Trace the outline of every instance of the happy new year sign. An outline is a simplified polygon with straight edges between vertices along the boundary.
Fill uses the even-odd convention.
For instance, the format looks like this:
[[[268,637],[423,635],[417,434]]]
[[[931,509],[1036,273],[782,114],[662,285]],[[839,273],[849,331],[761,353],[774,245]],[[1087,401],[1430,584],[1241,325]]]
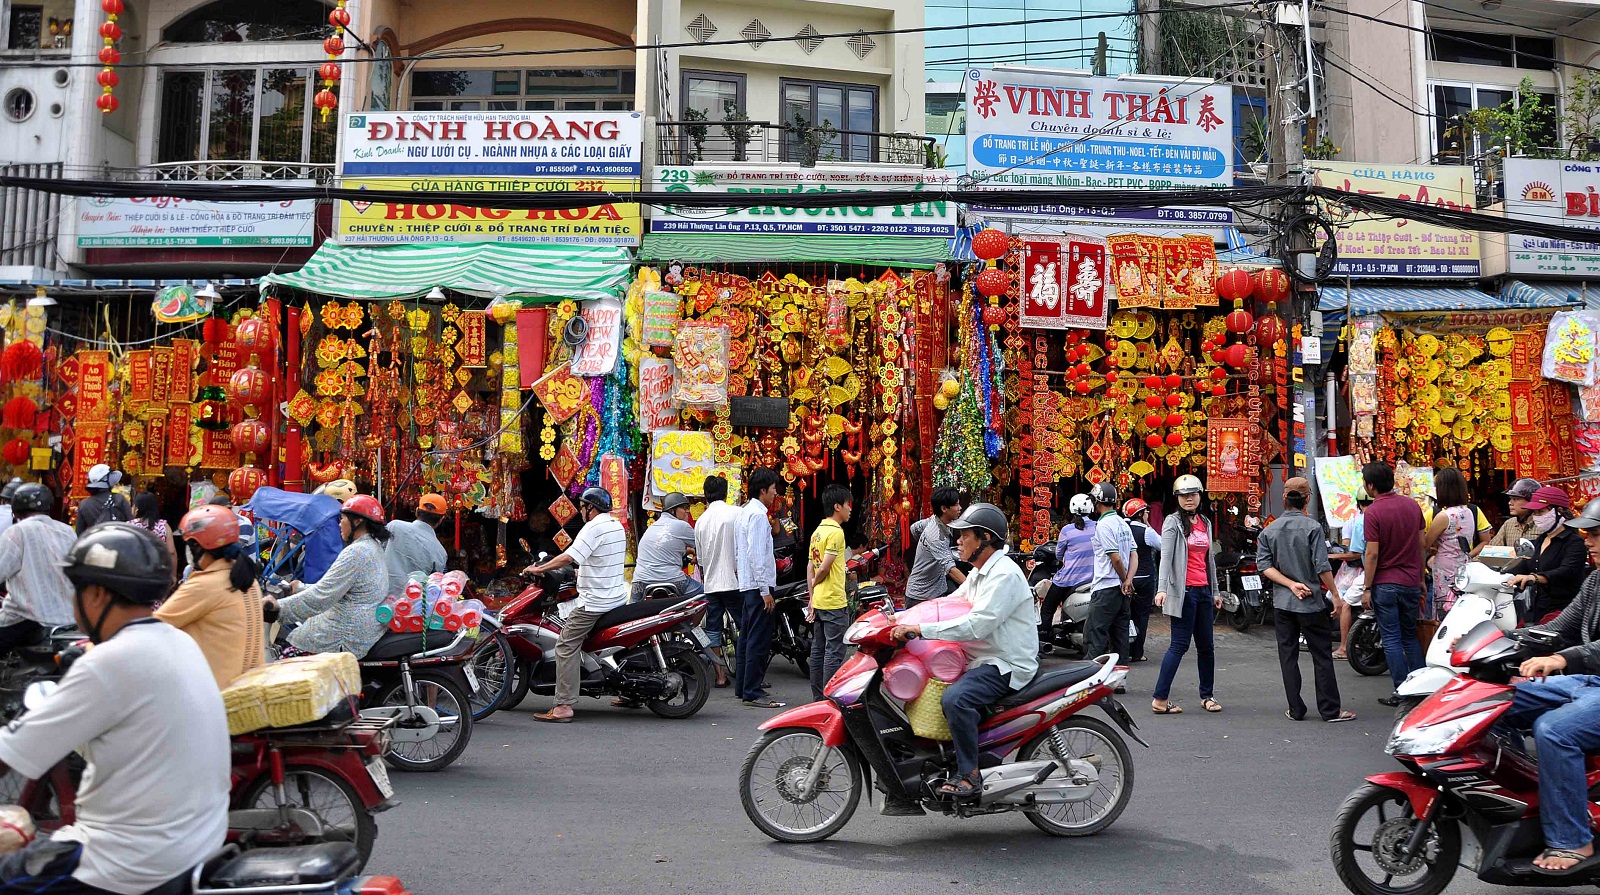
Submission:
[[[1023,242],[1023,301],[1019,323],[1024,327],[1051,329],[1084,328],[1098,330],[1106,330],[1109,290],[1107,271],[1107,242],[1102,238],[1086,234],[1069,233],[1061,236],[1033,239]]]

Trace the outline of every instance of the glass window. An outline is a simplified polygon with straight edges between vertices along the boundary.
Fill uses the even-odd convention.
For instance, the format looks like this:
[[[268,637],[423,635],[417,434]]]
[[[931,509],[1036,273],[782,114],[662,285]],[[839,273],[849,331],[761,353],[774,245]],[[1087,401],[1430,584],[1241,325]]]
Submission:
[[[275,0],[269,3],[256,0],[217,0],[184,16],[162,30],[162,39],[171,42],[197,43],[320,40],[334,33],[327,20],[329,7],[315,0]]]
[[[198,71],[169,71],[162,74],[162,101],[160,126],[158,134],[158,162],[196,161],[201,158],[201,136],[205,117],[203,102],[206,74]]]
[[[1431,57],[1434,61],[1504,67],[1512,67],[1548,71],[1554,68],[1555,47],[1553,39],[1520,35],[1434,30],[1430,39]]]
[[[820,128],[822,139],[817,149],[817,160],[872,161],[876,158],[877,88],[865,86],[784,80],[782,84],[781,118],[785,127],[784,144],[785,160],[803,160],[802,140],[798,127]]]
[[[1474,110],[1495,109],[1517,100],[1517,89],[1501,85],[1459,85],[1433,84],[1432,88],[1434,104],[1436,150],[1442,161],[1459,162],[1483,155],[1494,144],[1498,130],[1489,122],[1481,122],[1477,131],[1467,126],[1466,115]],[[1552,92],[1536,91],[1544,114],[1536,144],[1543,147],[1559,147],[1560,141],[1557,96]],[[1463,141],[1470,131],[1470,141]]]
[[[600,108],[627,110],[633,108],[634,76],[632,69],[581,69],[480,70],[418,69],[411,77],[412,109],[422,111],[448,108],[458,110],[555,110],[590,111]],[[440,104],[439,98],[459,98],[459,102]]]
[[[243,160],[252,158],[255,121],[256,69],[216,70],[212,76],[208,111],[209,131],[207,160]]]
[[[1518,35],[1515,39],[1516,59],[1516,66],[1520,68],[1543,70],[1553,70],[1555,65],[1551,60],[1556,58],[1554,40],[1550,38],[1537,38]]]
[[[306,122],[307,79],[303,69],[267,69],[263,76],[258,158],[264,161],[299,162],[305,157],[304,141]]]
[[[7,48],[17,50],[40,49],[43,30],[43,7],[35,5],[15,5],[10,8]]]
[[[321,112],[309,104],[316,86],[313,68],[248,68],[205,71],[169,70],[162,72],[157,155],[159,163],[207,161],[248,161],[327,164],[333,162],[338,118],[331,115],[323,122]]]
[[[368,110],[385,111],[391,108],[393,103],[393,84],[394,68],[390,61],[391,51],[386,41],[378,40],[373,42],[373,60],[369,67],[369,93]]]

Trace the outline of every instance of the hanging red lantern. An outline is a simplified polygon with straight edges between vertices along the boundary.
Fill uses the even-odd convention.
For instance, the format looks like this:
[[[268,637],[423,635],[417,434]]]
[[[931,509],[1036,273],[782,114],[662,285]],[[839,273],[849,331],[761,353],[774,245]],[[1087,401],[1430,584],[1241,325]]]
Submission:
[[[102,94],[96,101],[96,106],[103,112],[107,113],[114,112],[119,107],[119,103],[116,97],[111,94]]]
[[[1244,309],[1242,300],[1235,300],[1235,309],[1226,316],[1225,321],[1226,326],[1229,331],[1238,334],[1243,334],[1249,332],[1254,324],[1254,319],[1250,312]]]
[[[1216,280],[1215,286],[1216,294],[1222,299],[1232,301],[1242,299],[1250,295],[1253,287],[1250,275],[1245,270],[1234,268],[1221,273]]]
[[[333,91],[326,89],[318,91],[314,98],[314,106],[325,113],[337,107],[338,103],[337,95]]]
[[[1152,394],[1146,396],[1144,400],[1147,407],[1152,410],[1158,410],[1162,405],[1162,398],[1158,395]]]
[[[1118,382],[1120,377],[1115,368],[1114,358],[1107,358],[1108,366],[1114,368],[1107,371],[1104,375],[1105,380],[1108,385],[1114,385]]]
[[[1006,314],[1005,310],[997,305],[991,305],[984,308],[982,314],[983,322],[992,329],[997,328],[1006,321]]]
[[[236,504],[245,504],[256,491],[267,483],[267,476],[264,470],[254,466],[242,466],[230,472],[227,479],[229,492],[232,499]]]
[[[1225,362],[1225,349],[1221,347],[1217,347],[1211,352],[1209,356],[1212,362],[1216,364],[1221,364]]]
[[[331,10],[328,16],[328,20],[330,25],[336,28],[346,28],[350,23],[351,19],[350,15],[346,9],[341,7]]]
[[[0,420],[6,428],[24,430],[31,430],[35,428],[38,408],[33,400],[25,396],[19,396],[8,401],[0,413]]]
[[[1257,271],[1253,277],[1252,292],[1259,301],[1266,302],[1276,302],[1285,300],[1289,296],[1290,288],[1290,281],[1287,275],[1281,270],[1274,268],[1265,268]]]
[[[259,454],[265,452],[270,445],[270,431],[265,423],[258,419],[246,419],[236,424],[229,430],[236,449],[241,452]]]
[[[124,12],[125,8],[123,0],[101,0],[102,11],[109,15],[120,15]]]
[[[1009,237],[1003,232],[994,228],[987,228],[974,235],[972,242],[972,251],[975,257],[984,261],[993,261],[1002,257],[1006,252],[1009,246]]]
[[[330,56],[339,56],[344,52],[345,46],[342,38],[338,36],[331,36],[326,38],[323,45],[326,53]]]
[[[202,326],[202,337],[204,342],[214,345],[219,344],[227,338],[228,330],[228,324],[223,319],[212,317],[205,320]]]
[[[1146,438],[1146,443],[1149,448],[1153,450],[1161,447],[1163,443],[1163,439],[1161,435],[1157,433],[1151,433]]]
[[[229,389],[230,394],[236,401],[249,406],[259,406],[268,399],[270,387],[268,375],[261,369],[252,365],[239,370],[230,378]]]
[[[97,81],[102,87],[109,88],[113,88],[119,84],[119,77],[114,70],[108,68],[101,71],[97,76]]]
[[[1211,379],[1219,382],[1225,380],[1228,375],[1225,369],[1221,367],[1213,367],[1209,374]]]
[[[1170,428],[1176,428],[1184,423],[1184,416],[1180,413],[1171,413],[1166,416],[1165,421],[1166,426]]]
[[[1150,413],[1145,418],[1145,423],[1147,428],[1152,429],[1160,428],[1163,424],[1165,418],[1161,414],[1155,413]]]
[[[115,47],[107,46],[101,49],[98,57],[100,62],[105,65],[117,65],[120,61],[120,53]]]
[[[1109,369],[1114,370],[1120,366],[1120,362],[1117,359],[1114,353],[1108,353],[1105,359],[1106,364]]]
[[[1143,383],[1145,388],[1153,391],[1161,388],[1161,381],[1159,377],[1151,375],[1144,378]]]
[[[1069,346],[1076,346],[1082,339],[1082,333],[1073,329],[1067,333],[1066,341]]]
[[[1176,432],[1169,432],[1164,440],[1167,446],[1175,448],[1181,446],[1184,440],[1183,434]]]
[[[1226,393],[1226,389],[1224,385],[1218,382],[1211,387],[1211,393],[1212,397],[1223,397]]]
[[[1272,312],[1276,305],[1269,305],[1269,314],[1258,321],[1255,330],[1258,345],[1275,345],[1285,334],[1285,328],[1282,320]]]
[[[1246,367],[1248,359],[1248,354],[1246,346],[1241,343],[1237,343],[1228,347],[1225,352],[1225,359],[1228,365],[1237,369]]]
[[[1178,374],[1172,373],[1165,376],[1165,385],[1167,389],[1172,390],[1180,388],[1182,384],[1182,377]]]
[[[6,443],[3,449],[3,458],[9,464],[16,466],[25,464],[31,456],[31,444],[27,439],[17,438]]]
[[[270,354],[273,346],[273,334],[270,326],[266,320],[259,316],[253,316],[241,320],[235,331],[235,344],[241,352],[252,355]]]
[[[104,39],[112,41],[120,40],[122,36],[122,31],[119,25],[113,21],[106,21],[100,27],[99,32]]]
[[[975,279],[975,287],[980,294],[986,297],[997,297],[1005,295],[1010,286],[1011,278],[1007,271],[997,268],[989,268],[980,272]]]
[[[1085,395],[1089,393],[1092,387],[1090,383],[1086,381],[1080,380],[1074,384],[1075,391],[1080,395]]]
[[[1176,409],[1182,406],[1182,396],[1177,394],[1168,394],[1165,398],[1165,403],[1167,407]]]
[[[38,378],[43,369],[43,353],[39,345],[31,340],[24,338],[13,342],[0,353],[0,375],[6,383]]]
[[[1082,377],[1090,375],[1091,370],[1086,363],[1079,363],[1074,368],[1074,373],[1076,377]]]
[[[318,70],[318,77],[323,80],[328,81],[336,81],[340,78],[341,72],[339,63],[331,61],[322,63]]]

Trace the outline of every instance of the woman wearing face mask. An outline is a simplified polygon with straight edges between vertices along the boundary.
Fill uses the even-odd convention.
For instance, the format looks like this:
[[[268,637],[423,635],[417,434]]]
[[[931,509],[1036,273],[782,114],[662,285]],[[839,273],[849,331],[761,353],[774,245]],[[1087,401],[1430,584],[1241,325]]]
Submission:
[[[1589,570],[1587,552],[1581,537],[1561,523],[1572,517],[1570,498],[1562,489],[1547,486],[1539,488],[1526,503],[1531,514],[1525,536],[1534,541],[1536,554],[1532,560],[1522,560],[1514,570],[1523,572],[1512,579],[1512,587],[1532,587],[1533,601],[1523,623],[1536,624],[1561,611],[1573,600]]]

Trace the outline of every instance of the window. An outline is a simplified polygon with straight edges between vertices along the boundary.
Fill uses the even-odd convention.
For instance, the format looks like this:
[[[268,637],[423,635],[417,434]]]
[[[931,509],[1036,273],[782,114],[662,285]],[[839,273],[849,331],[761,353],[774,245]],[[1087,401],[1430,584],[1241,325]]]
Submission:
[[[1517,101],[1518,91],[1515,86],[1433,82],[1431,86],[1435,129],[1435,153],[1441,161],[1465,162],[1483,155],[1495,144],[1496,135],[1493,129],[1475,130],[1465,116],[1474,110],[1495,109],[1507,103]],[[1536,90],[1541,106],[1547,111],[1537,144],[1546,147],[1560,147],[1558,98],[1554,92]]]
[[[13,5],[10,9],[7,48],[15,50],[36,50],[41,48],[43,21],[43,7],[38,5]]]
[[[200,8],[177,20],[162,30],[162,40],[183,43],[220,43],[278,41],[321,40],[334,32],[327,20],[329,7],[315,0],[277,0],[268,4],[254,0],[218,0]]]
[[[682,108],[679,116],[683,123],[676,132],[679,147],[686,161],[692,162],[700,159],[745,160],[750,158],[749,142],[757,135],[754,126],[727,125],[722,123],[745,119],[745,75],[736,73],[689,71],[683,71]]]
[[[386,111],[392,108],[394,69],[391,60],[391,50],[387,42],[380,39],[373,42],[373,60],[369,67],[369,90],[368,111]]]
[[[821,142],[816,152],[816,160],[873,161],[877,154],[877,87],[781,79],[781,119],[784,126],[784,161],[807,162],[809,153],[797,124],[820,132]]]
[[[1510,67],[1550,71],[1554,69],[1554,43],[1552,38],[1538,38],[1519,35],[1433,30],[1430,35],[1431,58],[1435,61],[1476,65]]]
[[[167,163],[199,161],[253,161],[292,164],[333,162],[336,119],[332,116],[325,122],[310,101],[317,87],[313,68],[238,68],[209,70],[167,70],[162,73],[160,121],[158,132],[158,162]]]
[[[35,98],[32,92],[23,87],[16,87],[7,92],[2,103],[5,117],[12,122],[22,122],[31,117],[35,107]]]
[[[624,111],[633,109],[635,74],[632,69],[588,69],[472,70],[420,69],[411,75],[411,109],[421,111],[505,111],[509,110],[570,111]]]

